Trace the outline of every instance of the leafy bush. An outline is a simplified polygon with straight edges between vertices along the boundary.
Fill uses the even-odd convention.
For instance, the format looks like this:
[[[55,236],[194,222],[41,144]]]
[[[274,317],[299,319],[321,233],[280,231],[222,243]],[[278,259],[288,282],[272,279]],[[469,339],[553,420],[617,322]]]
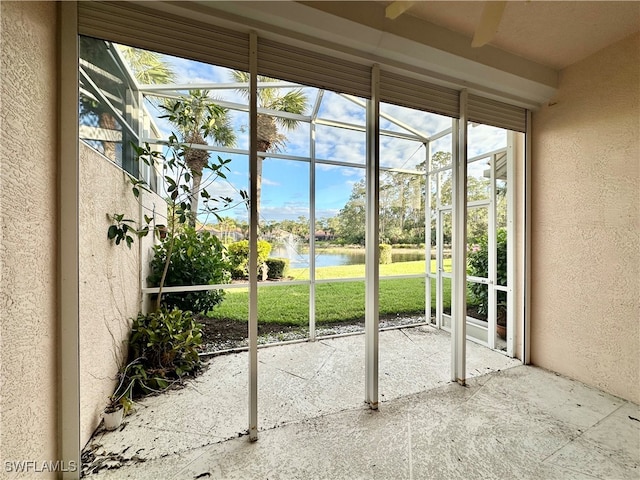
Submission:
[[[469,245],[468,258],[468,264],[467,273],[472,276],[483,277],[488,277],[488,240],[486,233],[480,237],[477,244]],[[507,279],[507,234],[506,229],[502,228],[497,230],[496,235],[497,245],[497,285],[506,285]],[[469,286],[472,304],[478,306],[478,313],[487,315],[488,311],[488,290],[485,285],[476,283],[470,283]]]
[[[268,270],[268,279],[281,279],[285,277],[287,273],[290,263],[289,259],[283,258],[267,258],[266,263]]]
[[[235,279],[248,277],[249,240],[241,240],[228,245],[227,250],[229,260],[231,264],[231,273],[233,278]],[[258,250],[258,268],[260,268],[266,261],[271,251],[272,247],[270,243],[264,240],[258,240],[257,248]]]
[[[224,247],[218,238],[206,231],[198,232],[187,226],[183,231],[175,235],[173,248],[165,282],[165,286],[209,285],[230,282],[230,266],[224,258]],[[162,293],[162,304],[168,309],[177,308],[204,314],[222,301],[224,293],[222,290],[212,290],[181,293]],[[153,286],[158,286],[161,280],[171,240],[169,235],[161,244],[154,247],[154,257],[151,263],[151,274],[148,278],[149,284]]]
[[[127,379],[126,383],[129,387],[133,397],[167,389],[172,383],[178,382],[183,376],[195,373],[201,366],[201,361],[196,348],[202,343],[202,325],[195,321],[189,311],[184,312],[177,309],[170,310],[163,309],[146,315],[141,313],[134,319],[129,344],[129,356],[131,360],[126,371]]]
[[[425,248],[425,244],[421,241],[422,242],[410,243],[395,243],[393,244],[393,248],[398,249],[414,249],[416,248],[423,249]]]
[[[391,245],[387,244],[380,244],[379,247],[379,263],[382,264],[388,264],[392,263],[392,249]]]

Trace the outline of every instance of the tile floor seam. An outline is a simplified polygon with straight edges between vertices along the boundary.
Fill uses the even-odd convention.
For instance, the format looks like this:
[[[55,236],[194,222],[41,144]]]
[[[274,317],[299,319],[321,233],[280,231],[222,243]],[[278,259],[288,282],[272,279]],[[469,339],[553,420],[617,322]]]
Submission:
[[[412,342],[416,345],[417,345],[419,350],[425,353],[426,356],[423,358],[427,359],[432,357],[438,355],[442,354],[442,350],[438,350],[432,353],[430,353],[426,350],[423,347],[423,346],[414,340],[406,333],[405,334],[405,330],[409,330],[409,328],[410,327],[402,329],[397,329],[399,330]]]
[[[190,430],[190,431],[170,429],[166,428],[146,426],[141,426],[138,428],[142,428],[150,430],[154,432],[168,432],[180,434],[189,434],[199,436],[209,437],[211,433],[207,432],[202,432]],[[226,438],[224,437],[218,437],[219,438]]]
[[[319,339],[321,340],[317,340],[318,343],[331,348],[334,351],[338,349],[336,347],[332,345],[327,343],[327,340],[323,339]]]
[[[413,343],[417,343],[404,331],[407,329],[399,329],[400,332]]]
[[[325,359],[322,364],[316,371],[313,375],[309,380],[310,381],[318,377],[319,374],[332,356],[335,354],[336,350],[335,347]]]
[[[544,464],[553,457],[560,451],[572,443],[582,435],[582,432],[581,434],[574,438],[570,438],[550,454],[540,461],[540,465]]]
[[[596,423],[584,430],[580,436],[590,430],[594,428],[624,407],[630,404],[630,402],[626,400],[621,399],[621,404],[616,408],[608,414],[596,422]]]
[[[495,371],[473,378],[480,378],[484,376],[488,376],[489,377],[486,382],[485,382],[478,387],[476,391],[472,393],[469,397],[463,400],[454,410],[456,410],[460,408],[466,404],[471,400],[484,389],[486,385],[493,381],[495,376],[500,374],[500,371]],[[472,388],[467,383],[462,388]],[[456,382],[451,382],[452,385]]]
[[[206,443],[207,444],[190,447],[180,452],[174,452],[166,456],[183,454],[198,449],[210,447],[216,445],[220,445],[233,440],[240,438],[247,437],[248,441],[248,431],[244,430],[233,435],[225,437],[219,437],[218,436],[219,440]],[[279,427],[277,425],[264,430],[258,430],[261,431],[268,431]],[[160,458],[166,458],[164,457],[157,457],[153,460]]]
[[[598,480],[602,480],[602,477],[592,475],[583,471],[567,467],[563,465],[559,467],[563,469],[571,472],[577,474]]]
[[[209,447],[217,443],[211,443],[206,445],[190,449],[187,451],[199,449],[199,448],[204,450],[198,455],[190,461],[186,463],[183,467],[176,472],[177,473],[168,479],[169,480],[180,479],[179,475],[183,472],[189,468],[189,466],[198,460],[208,452],[204,451]],[[221,443],[223,442],[218,442]]]
[[[301,423],[299,424],[309,421],[313,421],[326,418],[347,412],[366,411],[370,410],[371,411],[376,412],[379,410],[374,410],[370,408],[366,408],[362,409],[362,407],[354,408],[349,407],[336,411],[332,412],[328,412],[317,416],[311,417],[305,417],[301,419],[295,419],[288,421],[283,422],[269,427],[258,428],[258,432],[267,432],[284,427]],[[231,440],[236,437],[233,437],[225,441]]]
[[[622,408],[629,402],[624,401],[621,405],[605,416],[592,425],[583,430],[577,427],[575,427],[578,433],[575,437],[570,438],[568,441],[542,460],[540,464],[546,463],[550,459],[555,456],[558,452],[579,439],[585,435],[589,431],[597,426],[602,422],[608,418]],[[580,471],[579,473],[585,473]]]
[[[289,371],[282,368],[276,367],[274,367],[274,369],[284,373],[288,374],[292,376],[303,380],[306,382],[307,382],[313,378],[313,377],[308,378],[306,377],[301,376]]]

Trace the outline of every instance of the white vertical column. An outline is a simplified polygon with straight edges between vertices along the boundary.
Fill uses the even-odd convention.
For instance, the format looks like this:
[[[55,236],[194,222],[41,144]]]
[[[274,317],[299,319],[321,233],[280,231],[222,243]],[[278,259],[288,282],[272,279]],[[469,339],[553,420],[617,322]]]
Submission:
[[[488,334],[487,339],[489,348],[495,349],[496,345],[497,321],[497,292],[495,288],[497,281],[497,223],[496,214],[497,210],[496,193],[496,168],[497,154],[491,155],[490,166],[490,199],[488,209],[488,230],[487,234],[488,246],[488,277],[487,292],[488,308],[487,312],[488,316]]]
[[[309,166],[310,210],[309,220],[310,224],[309,247],[309,340],[314,342],[316,338],[315,309],[315,225],[316,221],[315,212],[316,198],[315,193],[315,141],[316,131],[315,114],[310,125],[310,162]]]
[[[466,376],[466,234],[467,210],[467,91],[463,89],[460,93],[460,116],[457,127],[458,133],[457,151],[453,160],[453,221],[452,244],[452,323],[451,328],[452,336],[452,380],[464,385]]]
[[[436,181],[436,190],[437,194],[436,199],[436,282],[436,327],[440,329],[444,325],[443,318],[443,247],[442,243],[443,237],[442,230],[443,228],[441,204],[441,186],[440,175],[438,172],[435,177]],[[456,156],[457,147],[454,141],[452,150],[453,158]],[[457,132],[453,134],[457,137]]]
[[[369,403],[371,409],[378,409],[378,383],[379,323],[379,162],[379,65],[373,65],[371,76],[371,98],[368,102],[367,115],[367,153],[366,176],[366,241],[365,298],[365,401]]]
[[[515,350],[514,348],[515,342],[515,315],[516,305],[514,292],[516,284],[516,260],[515,256],[516,246],[516,227],[514,214],[516,199],[515,163],[515,159],[517,154],[517,139],[518,133],[511,131],[507,131],[507,191],[506,195],[507,209],[507,304],[507,355],[513,358]]]
[[[523,363],[527,365],[531,363],[530,354],[531,350],[530,345],[530,314],[531,310],[530,306],[531,284],[531,164],[532,160],[531,141],[531,125],[532,116],[530,111],[527,111],[527,117],[525,139],[524,174],[524,216],[525,220],[524,225],[524,267],[523,309],[522,316],[523,353],[522,358]]]
[[[257,370],[258,366],[257,357],[257,320],[258,314],[257,267],[258,215],[256,197],[257,199],[257,176],[258,164],[257,141],[257,36],[256,32],[250,32],[250,63],[250,145],[249,166],[250,186],[249,271],[249,324],[248,328],[249,344],[249,439],[253,441],[257,440],[257,394]]]
[[[62,472],[62,479],[78,479],[80,475],[80,393],[79,322],[79,174],[78,143],[78,59],[77,2],[62,2],[57,5],[60,34],[58,44],[59,100],[59,119],[58,156],[59,182],[57,187],[59,196],[58,253],[58,320],[60,325],[58,344],[59,370],[58,407],[58,436],[59,458],[66,465],[77,464],[77,470]]]
[[[431,237],[431,199],[430,182],[431,178],[430,174],[431,166],[430,162],[431,156],[431,142],[425,142],[425,153],[426,157],[425,162],[425,234],[425,264],[426,268],[425,285],[425,321],[431,324],[431,283],[433,280],[430,275],[431,253],[432,248]]]

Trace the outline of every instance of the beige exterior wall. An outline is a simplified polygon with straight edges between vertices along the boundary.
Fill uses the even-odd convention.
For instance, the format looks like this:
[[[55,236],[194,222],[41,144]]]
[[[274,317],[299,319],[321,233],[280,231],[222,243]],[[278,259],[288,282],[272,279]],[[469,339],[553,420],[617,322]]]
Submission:
[[[4,2],[0,3],[2,26],[0,48],[1,55],[0,192],[0,458],[0,477],[17,478],[5,472],[4,461],[54,461],[58,459],[57,428],[57,317],[56,313],[57,187],[57,96],[56,5],[52,2]],[[80,286],[81,445],[85,444],[99,422],[107,397],[113,390],[118,363],[126,351],[121,347],[127,338],[129,321],[140,309],[140,252],[148,258],[153,240],[148,236],[140,251],[137,242],[132,249],[112,246],[106,235],[108,226],[107,213],[125,213],[132,218],[138,218],[140,210],[123,170],[81,143],[80,148]],[[165,204],[158,196],[143,195],[144,205],[157,211]],[[47,473],[39,473],[38,478],[47,478]],[[145,259],[143,269],[148,272],[148,263]]]
[[[532,209],[531,359],[534,364],[556,371],[635,402],[640,402],[640,221],[640,35],[636,34],[562,70],[557,97],[533,116]]]
[[[113,393],[118,368],[126,358],[126,345],[132,318],[140,311],[141,286],[140,259],[141,253],[143,270],[147,272],[153,239],[151,235],[142,240],[142,245],[136,240],[130,250],[123,244],[116,246],[107,237],[107,230],[111,224],[106,214],[122,213],[132,219],[140,219],[140,207],[132,193],[128,173],[80,141],[79,151],[80,167],[80,218],[79,222],[80,246],[79,256],[80,278],[79,292],[80,298],[80,383],[81,405],[81,445],[85,445],[101,420],[101,414],[109,395]],[[144,212],[151,217],[154,202],[157,210],[166,203],[158,196],[141,192],[142,203],[149,208]]]
[[[1,28],[0,50],[1,54],[0,169],[0,440],[1,476],[26,478],[5,472],[5,461],[54,461],[58,458],[56,438],[57,421],[56,358],[56,238],[57,234],[56,187],[57,84],[56,79],[56,3],[4,2],[0,4]],[[46,473],[39,473],[38,478],[53,478]]]

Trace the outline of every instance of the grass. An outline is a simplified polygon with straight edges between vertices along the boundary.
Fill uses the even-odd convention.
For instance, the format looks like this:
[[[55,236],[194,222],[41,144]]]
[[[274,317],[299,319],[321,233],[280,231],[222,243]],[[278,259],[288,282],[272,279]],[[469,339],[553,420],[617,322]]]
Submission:
[[[425,311],[425,278],[393,279],[385,279],[383,276],[424,273],[424,261],[415,262],[402,262],[380,266],[380,283],[379,300],[380,316],[392,316],[423,315]],[[289,285],[283,284],[276,286],[258,286],[258,323],[274,323],[306,327],[309,320],[309,285]],[[333,282],[316,284],[316,323],[320,325],[340,322],[364,320],[365,306],[365,287],[363,279],[351,282]],[[248,288],[227,290],[224,301],[208,314],[214,318],[248,321]],[[352,266],[324,267],[316,269],[316,279],[348,278],[364,276],[364,265],[350,265]],[[298,280],[308,280],[309,274],[307,269],[292,269],[288,274]],[[431,284],[432,309],[435,309],[435,282]],[[450,281],[444,284],[445,299],[450,299]],[[445,301],[445,306],[450,302]]]
[[[342,265],[344,266],[324,267],[316,268],[316,279],[355,278],[365,276],[365,265]],[[425,261],[413,261],[411,262],[399,262],[380,265],[380,277],[386,276],[414,274],[420,274],[424,273]],[[289,269],[288,275],[296,280],[309,280],[309,268],[297,268],[295,269]],[[431,271],[434,272],[436,267],[435,260],[431,260]],[[448,258],[443,264],[450,267],[452,261]]]

